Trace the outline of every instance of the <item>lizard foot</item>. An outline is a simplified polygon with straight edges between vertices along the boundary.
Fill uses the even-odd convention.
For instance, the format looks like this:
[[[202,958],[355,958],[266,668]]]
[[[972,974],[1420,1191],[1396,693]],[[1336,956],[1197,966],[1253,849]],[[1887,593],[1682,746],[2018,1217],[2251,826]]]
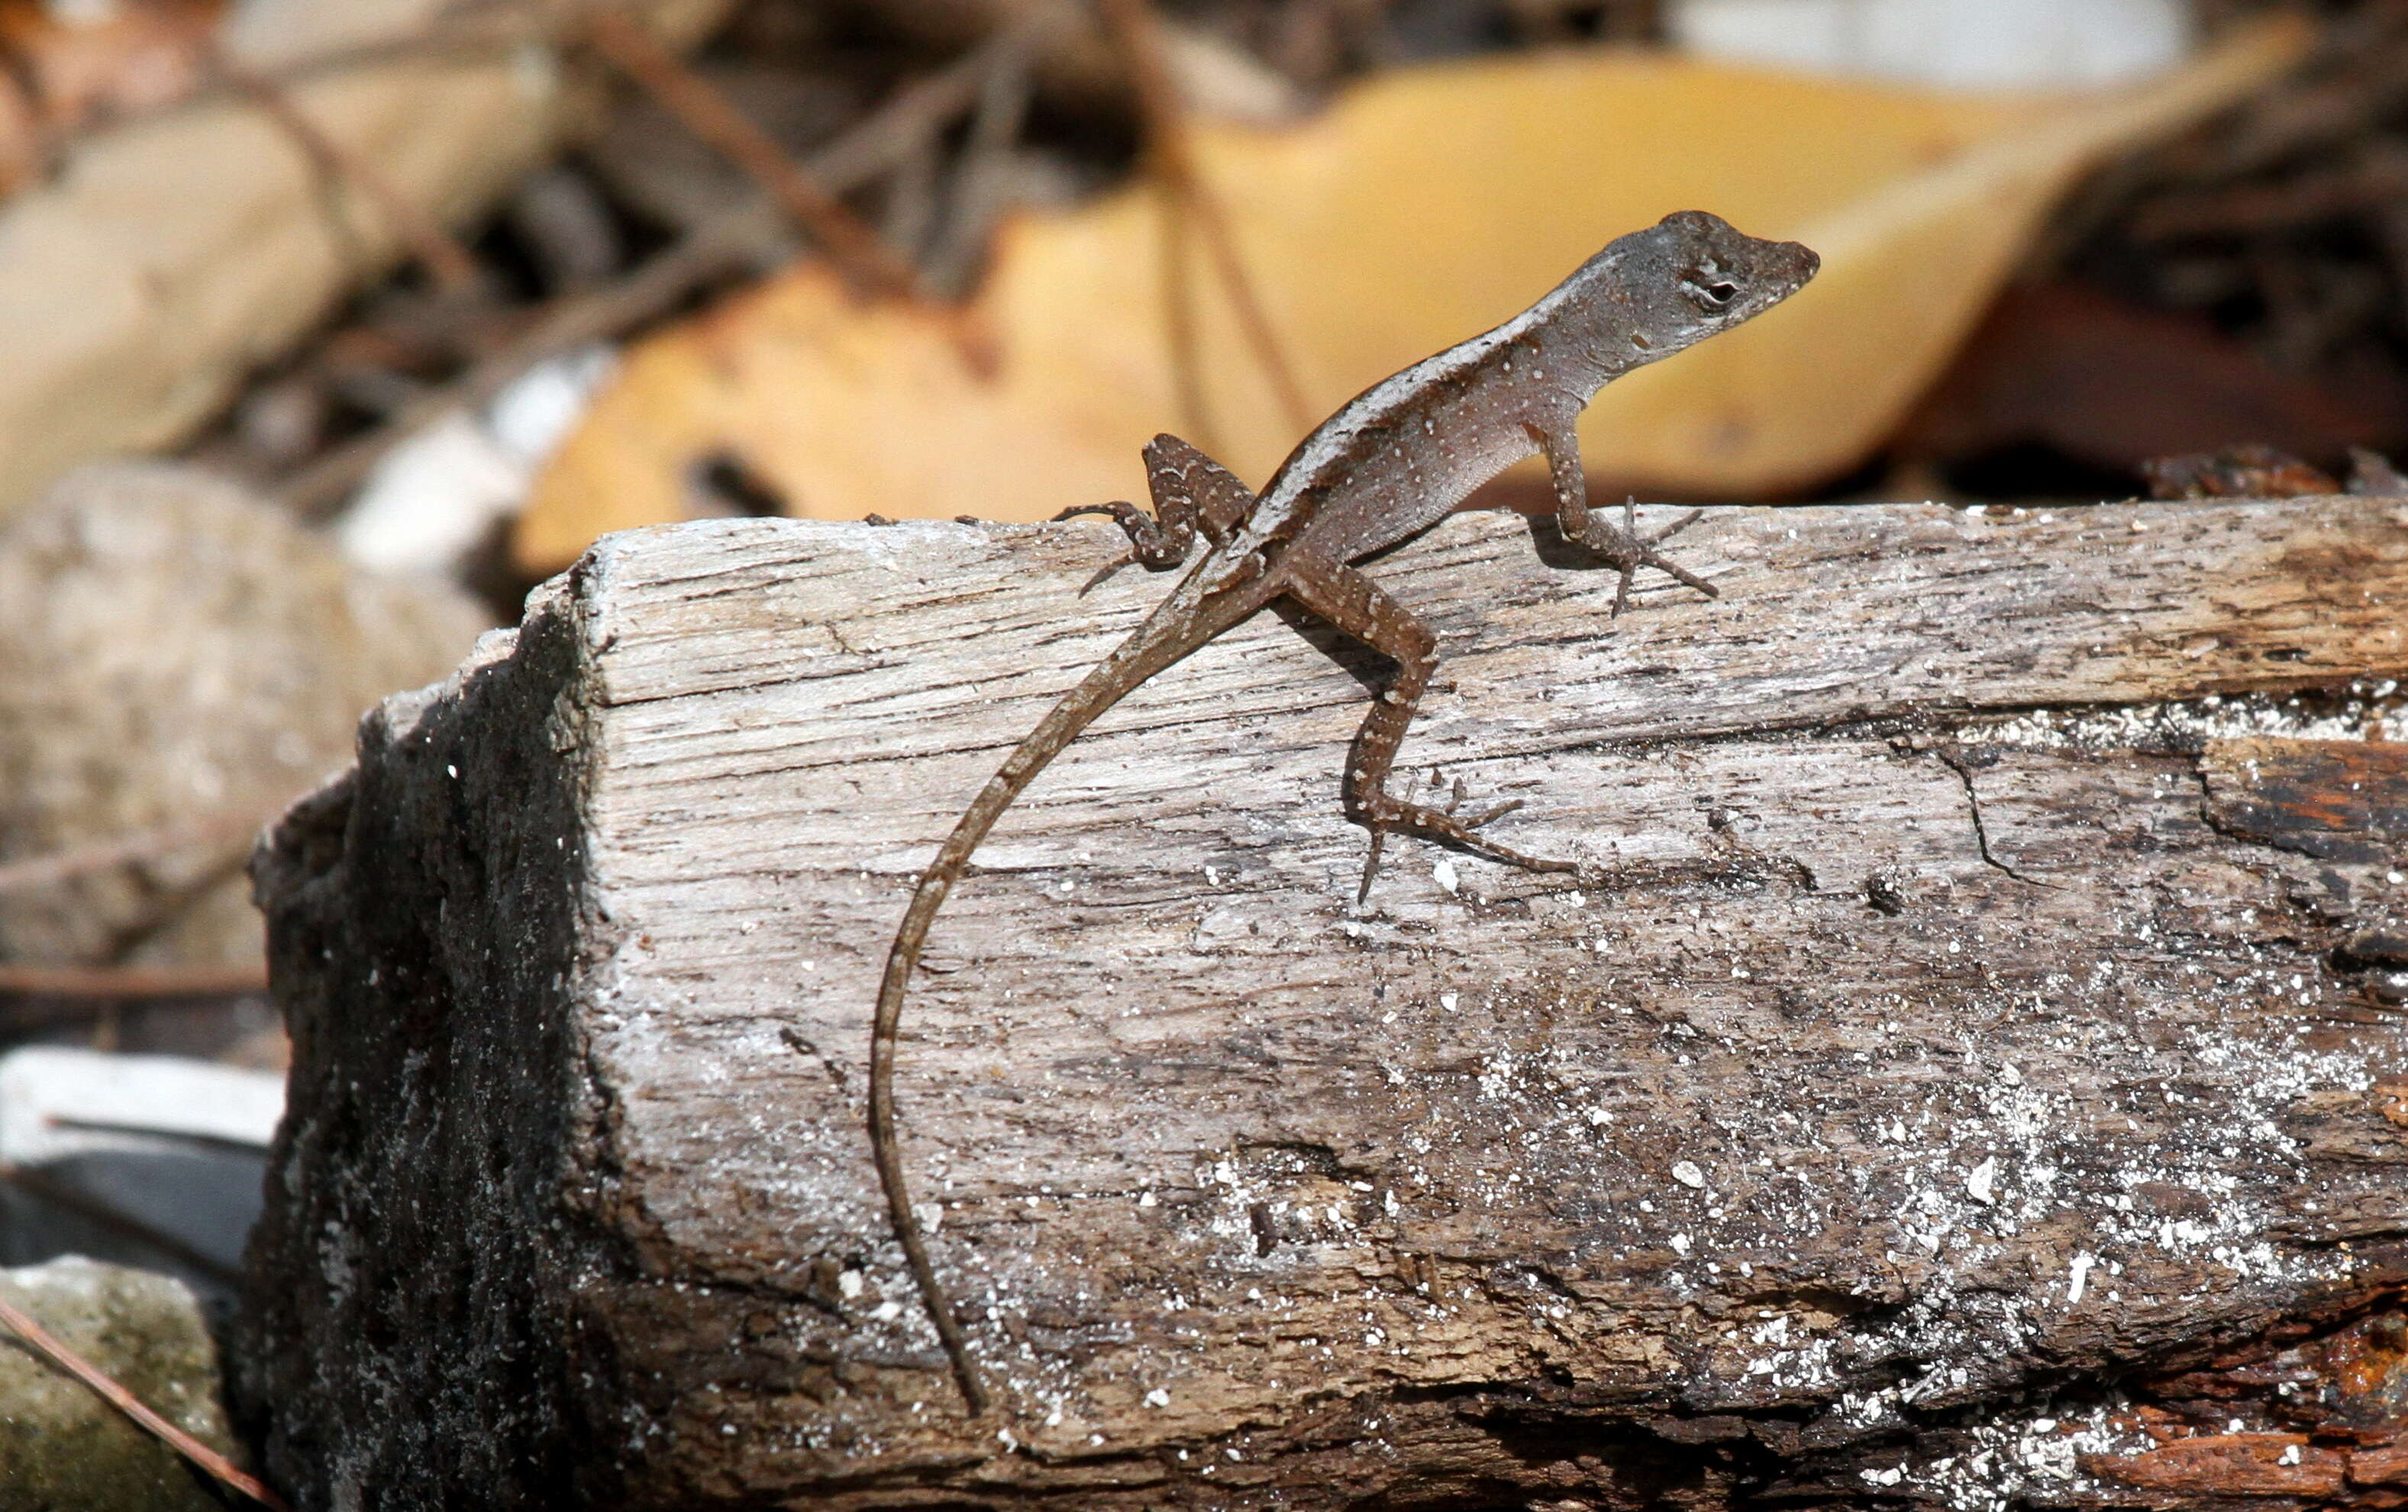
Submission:
[[[1386,834],[1392,831],[1409,832],[1527,870],[1549,872],[1578,872],[1581,863],[1536,857],[1478,835],[1477,831],[1489,822],[1524,806],[1522,799],[1504,802],[1474,816],[1458,816],[1456,812],[1466,795],[1459,778],[1444,809],[1384,797],[1374,809],[1357,817],[1370,832],[1370,846],[1357,896],[1358,905],[1366,901],[1378,870]]]
[[[1110,515],[1130,538],[1130,553],[1108,564],[1088,579],[1078,592],[1082,598],[1125,567],[1136,563],[1158,572],[1182,564],[1195,540],[1193,529],[1164,521],[1127,502],[1116,501],[1106,504],[1072,506],[1054,516],[1055,523],[1090,513]]]
[[[1129,537],[1132,561],[1152,570],[1166,570],[1182,564],[1194,544],[1196,534],[1192,528],[1168,523],[1127,502],[1116,501],[1111,503],[1071,506],[1053,518],[1057,522],[1085,515],[1099,514],[1110,515]]]
[[[1718,588],[1656,551],[1655,547],[1702,519],[1703,511],[1694,509],[1659,530],[1641,535],[1635,525],[1635,496],[1626,496],[1624,525],[1617,527],[1593,517],[1593,536],[1582,542],[1619,568],[1620,578],[1609,618],[1617,618],[1626,606],[1636,570],[1642,565],[1656,568],[1710,598],[1719,598]]]

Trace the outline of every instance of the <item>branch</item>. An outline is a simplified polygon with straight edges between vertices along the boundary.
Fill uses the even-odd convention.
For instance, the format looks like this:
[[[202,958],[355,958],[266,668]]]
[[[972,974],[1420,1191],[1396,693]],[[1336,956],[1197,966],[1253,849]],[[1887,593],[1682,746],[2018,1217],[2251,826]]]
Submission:
[[[735,209],[699,226],[640,266],[602,288],[555,303],[524,335],[451,382],[403,406],[387,423],[322,455],[277,486],[277,499],[305,518],[321,520],[334,513],[362,478],[397,444],[445,415],[488,402],[518,377],[543,362],[587,343],[614,337],[670,311],[704,284],[742,268],[783,235],[781,218],[756,203]],[[831,194],[842,193],[884,172],[971,103],[1005,34],[933,76],[907,87],[837,140],[812,156],[805,170]]]
[[[453,292],[474,288],[480,277],[474,256],[430,214],[395,185],[376,165],[325,132],[294,103],[281,85],[235,61],[213,43],[205,44],[205,56],[221,78],[260,107],[327,177],[351,183],[375,204],[391,229],[437,283]]]
[[[231,1288],[242,1279],[238,1271],[179,1237],[40,1170],[0,1161],[0,1179],[44,1203],[131,1239],[188,1268]]]
[[[616,10],[599,7],[586,19],[586,36],[600,53],[651,94],[699,138],[721,152],[750,177],[859,284],[872,291],[912,300],[921,298],[918,272],[824,184],[795,162],[778,143],[729,103],[723,93],[687,67],[640,24]]]
[[[177,967],[117,967],[22,965],[0,963],[0,994],[127,999],[241,994],[266,991],[268,980],[265,963]]]
[[[24,1342],[66,1373],[73,1376],[135,1422],[220,1483],[277,1512],[293,1512],[287,1504],[266,1486],[236,1467],[231,1462],[153,1411],[108,1376],[86,1361],[13,1305],[0,1299],[0,1321],[14,1331]]]
[[[1185,105],[1170,72],[1157,18],[1149,0],[1098,0],[1106,26],[1125,57],[1137,97],[1154,168],[1171,200],[1188,205],[1220,279],[1229,295],[1241,330],[1272,387],[1289,424],[1301,435],[1314,421],[1233,238],[1223,207],[1195,163]],[[1195,365],[1194,336],[1181,334],[1184,312],[1175,307],[1172,327],[1173,362]],[[1176,307],[1186,300],[1187,284],[1182,273],[1168,279],[1168,291]],[[1200,372],[1180,375],[1181,390],[1191,397],[1201,393]],[[1171,247],[1165,255],[1176,259],[1179,250]]]
[[[123,863],[150,859],[189,847],[224,843],[248,837],[288,806],[289,798],[267,807],[248,807],[140,830],[0,865],[0,896],[50,886]]]

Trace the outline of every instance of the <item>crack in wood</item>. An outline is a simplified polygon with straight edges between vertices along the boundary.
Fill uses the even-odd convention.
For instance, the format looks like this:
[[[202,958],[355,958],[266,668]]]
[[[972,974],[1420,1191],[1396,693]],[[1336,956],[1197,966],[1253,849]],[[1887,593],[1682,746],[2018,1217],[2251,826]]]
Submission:
[[[1979,856],[1985,864],[2017,881],[2031,886],[2059,890],[2058,885],[2028,876],[1998,857],[1992,849],[1971,763],[1959,752],[1943,746],[1928,747],[1931,754],[1956,775],[1963,788]]]

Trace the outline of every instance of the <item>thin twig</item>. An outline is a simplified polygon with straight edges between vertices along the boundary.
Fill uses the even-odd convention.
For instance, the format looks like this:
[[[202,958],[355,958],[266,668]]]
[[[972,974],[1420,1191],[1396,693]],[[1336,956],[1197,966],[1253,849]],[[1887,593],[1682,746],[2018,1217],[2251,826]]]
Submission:
[[[327,451],[277,486],[276,497],[305,518],[326,518],[393,447],[443,416],[487,403],[530,368],[579,347],[620,334],[673,308],[701,285],[740,269],[778,227],[775,217],[757,206],[722,217],[609,285],[559,301],[505,349],[477,363],[460,377],[405,404],[382,426]]]
[[[2396,205],[2408,195],[2408,151],[2394,144],[2377,144],[2347,166],[2272,184],[2247,184],[2182,195],[2142,207],[2130,218],[2127,233],[2137,241],[2147,242],[2211,235],[2237,235],[2285,230]]]
[[[0,963],[0,994],[122,999],[234,995],[265,991],[269,983],[265,964],[154,967],[56,966]]]
[[[454,292],[473,288],[479,281],[478,264],[465,247],[373,164],[328,134],[295,105],[282,86],[232,59],[212,44],[206,49],[209,64],[228,84],[251,100],[330,178],[351,183],[373,202],[392,231],[437,283]]]
[[[870,290],[909,299],[920,297],[917,271],[826,186],[791,158],[782,147],[727,101],[723,93],[686,66],[644,26],[617,10],[602,7],[586,16],[586,36],[599,52],[650,93],[699,138],[718,150],[755,181],[856,283]]]
[[[1030,74],[1041,35],[1036,27],[1013,27],[999,38],[980,86],[977,105],[956,169],[952,206],[933,249],[924,260],[932,285],[952,295],[968,289],[982,258],[1004,197],[1006,168],[1024,129],[1033,90]]]
[[[877,226],[882,244],[900,250],[900,254],[917,259],[928,243],[931,229],[938,221],[941,144],[934,137],[924,140],[887,180]]]
[[[289,806],[290,799],[266,806],[249,806],[196,819],[129,832],[104,840],[42,854],[0,865],[0,896],[47,887],[128,863],[151,859],[186,849],[204,845],[222,846],[248,837]]]
[[[235,1466],[231,1462],[148,1407],[123,1387],[49,1333],[24,1312],[5,1300],[0,1300],[0,1319],[31,1347],[217,1481],[275,1512],[292,1512],[288,1505],[266,1486]]]
[[[976,101],[999,55],[1027,43],[1025,38],[1055,25],[1059,13],[1050,9],[1030,14],[937,72],[905,86],[866,118],[807,160],[805,169],[832,193],[843,193],[886,172],[906,159],[919,142],[943,128]]]
[[[251,78],[285,88],[361,69],[399,63],[444,60],[487,64],[507,60],[523,49],[554,41],[557,24],[512,14],[494,21],[440,17],[408,34],[345,42],[248,70]],[[222,69],[199,71],[189,89],[113,109],[55,143],[55,150],[63,155],[85,137],[242,98],[256,98]]]
[[[1209,454],[1221,451],[1204,376],[1187,233],[1191,203],[1166,179],[1159,181],[1160,286],[1176,408],[1195,445]]]
[[[331,516],[380,459],[402,441],[445,415],[486,403],[529,369],[577,347],[615,336],[669,312],[701,287],[755,263],[785,235],[783,218],[769,205],[754,203],[723,213],[609,285],[556,302],[530,329],[455,379],[406,404],[380,427],[327,451],[277,486],[276,497],[306,519]],[[991,56],[985,48],[904,89],[809,161],[807,170],[832,193],[841,193],[887,171],[974,100]]]
[[[0,1180],[48,1205],[131,1239],[178,1263],[230,1289],[240,1284],[240,1272],[180,1238],[42,1171],[0,1161]]]
[[[1313,419],[1236,246],[1224,209],[1195,163],[1185,106],[1168,64],[1159,21],[1149,0],[1098,0],[1102,16],[1126,64],[1143,122],[1153,168],[1188,207],[1247,340],[1292,428],[1301,435]]]

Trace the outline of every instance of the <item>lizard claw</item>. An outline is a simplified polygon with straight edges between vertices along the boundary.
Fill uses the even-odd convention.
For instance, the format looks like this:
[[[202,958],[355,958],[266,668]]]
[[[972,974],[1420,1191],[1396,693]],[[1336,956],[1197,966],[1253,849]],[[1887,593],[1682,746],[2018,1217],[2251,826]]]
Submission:
[[[1626,495],[1624,526],[1605,526],[1606,537],[1593,548],[1620,568],[1616,592],[1608,618],[1616,620],[1625,608],[1637,569],[1642,565],[1654,567],[1710,598],[1719,598],[1719,590],[1712,584],[1656,552],[1655,547],[1702,519],[1703,510],[1693,509],[1662,529],[1641,536],[1635,523],[1635,496]]]
[[[1367,902],[1370,888],[1377,874],[1387,831],[1383,825],[1374,824],[1370,827],[1370,842],[1358,889],[1356,902],[1358,906]]]
[[[1111,517],[1130,539],[1130,552],[1098,571],[1078,592],[1082,598],[1128,565],[1138,564],[1157,572],[1182,565],[1194,544],[1195,531],[1178,522],[1167,522],[1123,500],[1109,503],[1071,506],[1053,517],[1055,523],[1086,515],[1100,514]]]
[[[1465,797],[1463,777],[1455,777],[1455,789],[1447,796],[1447,806],[1439,812],[1469,831],[1474,831],[1494,819],[1503,819],[1523,805],[1521,799],[1508,799],[1485,812],[1464,819],[1462,808]]]
[[[1459,817],[1459,812],[1468,796],[1467,787],[1458,776],[1453,781],[1447,802],[1440,811],[1466,830],[1475,830],[1497,819],[1525,806],[1525,801],[1518,799],[1507,801],[1473,817]]]
[[[1138,563],[1138,559],[1132,554],[1120,557],[1097,571],[1083,583],[1078,592],[1078,596],[1082,598],[1109,580],[1125,568]]]
[[[1524,800],[1515,799],[1499,804],[1475,816],[1455,818],[1455,821],[1467,831],[1475,831],[1492,821],[1525,806]],[[1445,811],[1451,817],[1455,816],[1455,806],[1451,804]]]

